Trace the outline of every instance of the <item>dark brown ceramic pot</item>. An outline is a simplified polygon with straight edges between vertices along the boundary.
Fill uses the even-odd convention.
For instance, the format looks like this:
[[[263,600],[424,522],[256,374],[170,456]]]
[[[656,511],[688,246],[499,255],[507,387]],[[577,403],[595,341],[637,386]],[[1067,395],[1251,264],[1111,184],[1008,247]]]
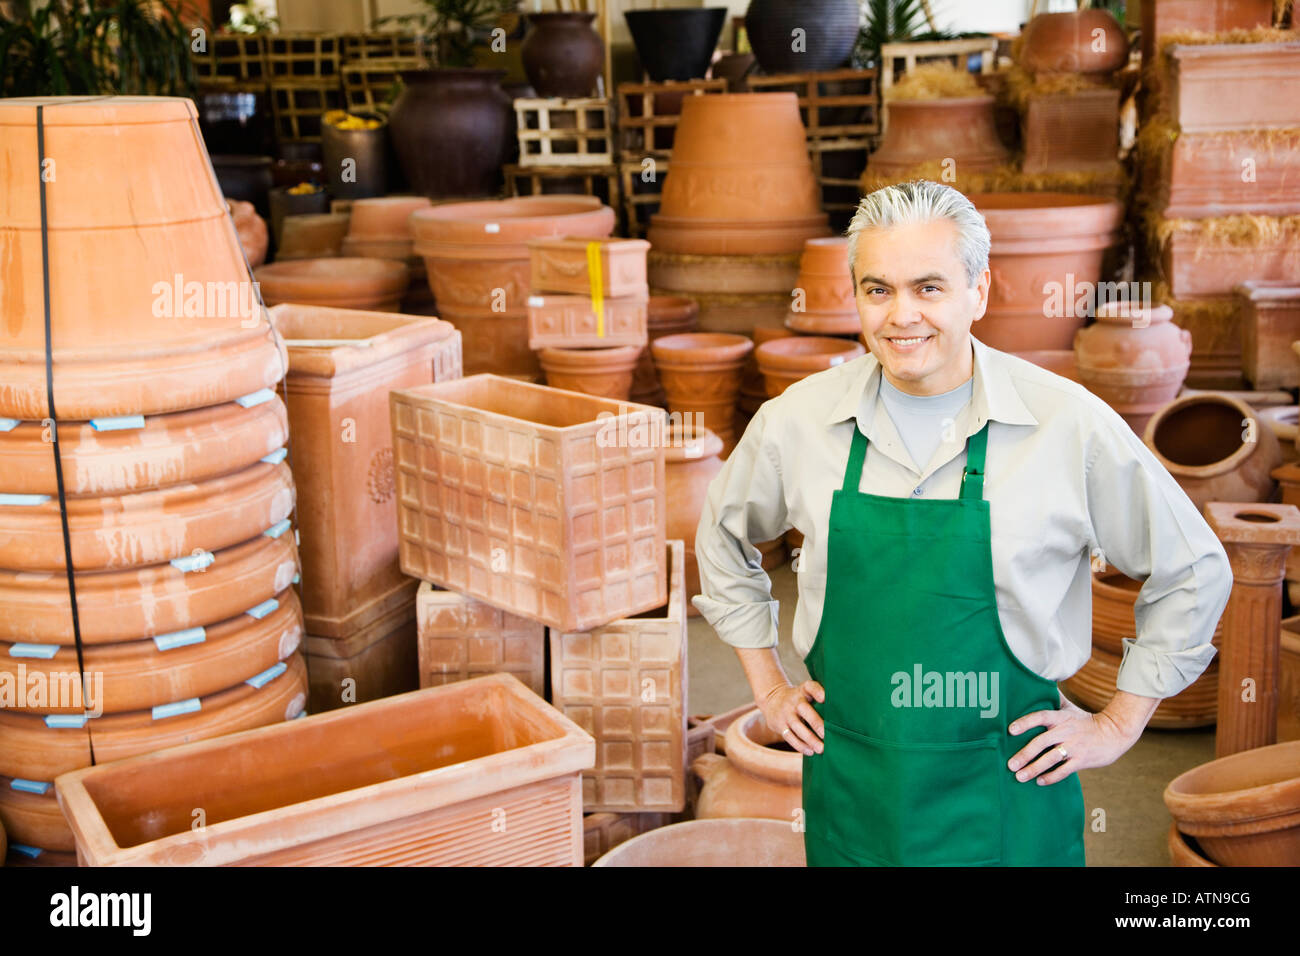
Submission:
[[[528,79],[539,97],[581,98],[591,96],[603,62],[604,47],[600,35],[591,27],[596,13],[580,12],[553,12],[527,15],[530,30],[521,47],[521,57]]]

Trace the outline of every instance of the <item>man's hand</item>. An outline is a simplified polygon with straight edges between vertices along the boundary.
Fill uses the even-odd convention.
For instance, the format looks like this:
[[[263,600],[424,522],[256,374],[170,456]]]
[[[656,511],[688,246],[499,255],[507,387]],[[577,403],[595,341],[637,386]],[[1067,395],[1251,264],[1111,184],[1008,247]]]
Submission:
[[[775,686],[761,699],[756,701],[769,728],[782,736],[787,743],[801,754],[810,755],[823,752],[824,725],[821,718],[812,706],[811,701],[825,702],[824,688],[817,682],[810,679],[797,686],[785,684]]]
[[[1085,711],[1062,697],[1060,709],[1039,711],[1022,716],[1009,725],[1009,732],[1016,736],[1033,727],[1048,728],[1027,742],[1008,762],[1008,767],[1022,782],[1037,778],[1038,785],[1049,785],[1064,779],[1077,770],[1109,765],[1130,749],[1140,736],[1160,700],[1119,691],[1103,711],[1095,714]]]

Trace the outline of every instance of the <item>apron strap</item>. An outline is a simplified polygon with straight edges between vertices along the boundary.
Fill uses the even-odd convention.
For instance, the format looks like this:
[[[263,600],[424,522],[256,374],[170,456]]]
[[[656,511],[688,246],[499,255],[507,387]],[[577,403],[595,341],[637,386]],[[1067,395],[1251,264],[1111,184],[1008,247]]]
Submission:
[[[960,497],[982,500],[988,426],[988,422],[968,440],[966,464],[962,474]],[[849,492],[859,491],[868,440],[854,419],[852,442],[843,480],[842,490]]]
[[[842,490],[855,493],[859,491],[863,466],[868,442],[867,438],[861,431],[855,418],[853,424],[853,436],[848,461],[845,471]]]

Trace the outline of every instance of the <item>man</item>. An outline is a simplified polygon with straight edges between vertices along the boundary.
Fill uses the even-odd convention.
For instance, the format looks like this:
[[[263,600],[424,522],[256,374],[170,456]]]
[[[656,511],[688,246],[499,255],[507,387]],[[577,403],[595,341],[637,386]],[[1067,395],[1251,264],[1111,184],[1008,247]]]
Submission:
[[[1210,638],[1228,597],[1232,578],[1225,552],[1191,501],[1117,414],[1083,387],[977,341],[970,330],[988,306],[990,232],[971,202],[951,187],[923,181],[879,189],[863,199],[848,230],[850,267],[868,355],[803,380],[761,407],[709,491],[695,538],[702,593],[693,603],[738,655],[767,723],[802,755],[805,840],[809,865],[1083,865],[1084,810],[1077,770],[1111,764],[1134,744],[1161,699],[1179,693],[1203,672],[1215,652]],[[1088,660],[1091,645],[1090,564],[1098,557],[1133,578],[1146,579],[1136,604],[1136,641],[1127,640],[1115,697],[1101,713],[1091,714],[1066,701],[1056,686]],[[794,526],[806,536],[795,564],[799,596],[792,635],[813,679],[792,687],[776,656],[778,610],[753,542],[771,540]]]

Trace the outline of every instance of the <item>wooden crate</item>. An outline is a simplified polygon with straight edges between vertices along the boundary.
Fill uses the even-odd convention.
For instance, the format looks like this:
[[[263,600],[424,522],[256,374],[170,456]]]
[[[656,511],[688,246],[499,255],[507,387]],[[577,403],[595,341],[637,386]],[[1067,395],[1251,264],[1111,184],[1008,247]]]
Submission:
[[[339,34],[340,55],[344,63],[355,60],[405,58],[425,58],[429,53],[422,38],[416,35],[397,32],[372,31]]]
[[[342,96],[337,76],[312,80],[272,81],[270,89],[276,136],[279,142],[321,142],[322,115],[328,111],[341,108]]]
[[[513,101],[517,119],[517,135],[520,151],[519,162],[520,166],[607,166],[613,163],[613,132],[609,119],[609,102],[607,98],[580,98],[576,99],[548,98],[540,99],[520,98]]]
[[[628,236],[634,238],[644,238],[650,218],[658,210],[665,176],[669,167],[669,159],[662,157],[647,156],[641,159],[619,161],[620,193],[625,215],[625,229]],[[646,181],[643,177],[647,161],[653,164],[653,181]]]
[[[618,199],[618,167],[614,165],[588,166],[561,165],[557,166],[525,166],[511,164],[503,166],[506,196],[536,196],[548,191],[546,187],[548,182],[564,181],[577,179],[583,182],[577,192],[598,197],[606,204],[616,207]],[[574,193],[574,187],[567,185],[549,192]]]
[[[727,92],[727,85],[725,79],[656,83],[621,83],[617,89],[617,113],[618,147],[621,159],[628,160],[648,156],[667,157],[671,151],[671,140],[680,117],[678,113],[666,113],[655,107],[663,105],[659,98]]]
[[[267,35],[266,40],[266,62],[267,72],[273,83],[278,79],[306,80],[334,77],[336,83],[341,61],[340,54],[340,37],[336,34],[314,33],[283,33]]]
[[[966,71],[969,58],[973,55],[981,56],[980,73],[988,74],[993,73],[996,66],[996,53],[998,41],[995,37],[939,41],[888,43],[881,46],[881,63],[879,83],[882,100],[889,89],[908,72],[920,65],[946,60],[959,70]],[[881,115],[880,130],[882,134],[887,126],[887,115]]]
[[[223,34],[209,33],[207,40],[207,49],[204,53],[191,52],[196,78],[201,83],[217,80],[252,81],[265,81],[267,73],[265,55],[264,34]]]
[[[341,68],[343,99],[346,109],[352,112],[385,112],[391,106],[387,95],[401,82],[399,75],[401,71],[427,69],[430,63],[420,58],[394,58],[390,59],[360,59],[345,63]]]

